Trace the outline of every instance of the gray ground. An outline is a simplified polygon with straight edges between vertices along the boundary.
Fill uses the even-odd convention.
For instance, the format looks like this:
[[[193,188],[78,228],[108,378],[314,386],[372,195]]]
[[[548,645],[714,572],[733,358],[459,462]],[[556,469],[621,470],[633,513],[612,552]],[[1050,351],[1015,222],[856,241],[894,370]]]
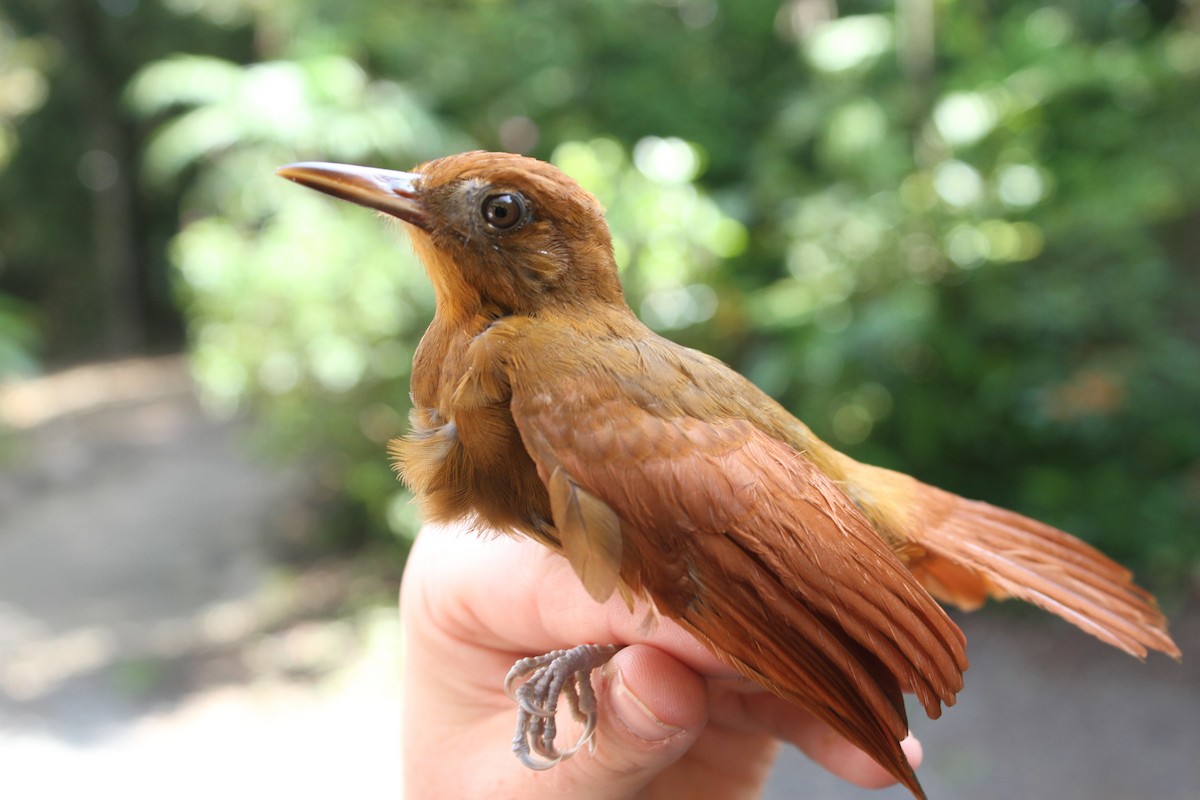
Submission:
[[[0,390],[0,420],[22,427],[0,445],[9,458],[0,468],[0,797],[59,798],[118,788],[124,797],[398,797],[396,717],[397,632],[390,607],[367,608],[346,619],[329,617],[357,575],[355,564],[282,565],[272,556],[288,527],[304,524],[302,474],[263,466],[243,452],[237,426],[209,421],[200,413],[178,362],[169,360],[76,371],[18,389]],[[962,618],[973,664],[958,705],[934,723],[913,712],[914,728],[927,747],[921,778],[931,798],[1052,798],[1056,800],[1200,800],[1200,609],[1177,612],[1173,630],[1188,660],[1182,666],[1160,656],[1141,664],[1045,617],[984,614]],[[899,789],[871,793],[846,786],[788,752],[770,785],[768,798],[905,798]]]

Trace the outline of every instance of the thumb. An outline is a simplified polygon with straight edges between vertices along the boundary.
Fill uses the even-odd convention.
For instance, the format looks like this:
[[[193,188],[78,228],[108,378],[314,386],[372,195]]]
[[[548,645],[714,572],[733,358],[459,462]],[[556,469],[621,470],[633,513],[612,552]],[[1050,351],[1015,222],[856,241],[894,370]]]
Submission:
[[[590,755],[585,751],[555,767],[567,774],[559,777],[573,789],[572,798],[632,798],[657,775],[680,758],[694,743],[703,729],[708,717],[708,697],[706,681],[694,671],[660,650],[644,645],[631,645],[618,652],[603,669],[597,682],[598,720],[595,736],[596,751]]]

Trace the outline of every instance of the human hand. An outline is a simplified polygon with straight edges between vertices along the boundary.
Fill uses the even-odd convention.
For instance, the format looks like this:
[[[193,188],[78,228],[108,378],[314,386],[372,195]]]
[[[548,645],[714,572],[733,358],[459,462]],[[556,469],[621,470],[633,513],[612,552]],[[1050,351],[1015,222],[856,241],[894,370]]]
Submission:
[[[525,798],[566,794],[581,800],[678,797],[751,798],[760,795],[782,741],[790,742],[835,774],[864,787],[879,788],[896,782],[885,770],[810,713],[747,682],[673,622],[662,618],[643,625],[649,606],[639,603],[632,615],[618,596],[598,605],[582,587],[566,560],[532,541],[504,536],[484,537],[462,529],[426,527],[417,539],[408,561],[401,593],[401,612],[406,638],[404,678],[403,737],[406,797],[415,799],[453,797]],[[519,764],[510,749],[517,709],[502,687],[506,673],[517,659],[583,643],[626,644],[601,671],[595,683],[599,710],[594,753],[583,752],[541,773]],[[921,760],[920,744],[910,736],[903,746],[914,768]],[[570,745],[572,732],[566,731],[559,744]]]

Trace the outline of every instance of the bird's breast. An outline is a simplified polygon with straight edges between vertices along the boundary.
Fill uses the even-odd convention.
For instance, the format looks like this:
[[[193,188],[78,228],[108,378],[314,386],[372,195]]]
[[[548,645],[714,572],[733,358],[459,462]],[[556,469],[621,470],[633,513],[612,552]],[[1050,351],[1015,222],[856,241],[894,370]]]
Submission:
[[[559,547],[552,528],[548,496],[505,404],[443,414],[431,409],[415,408],[411,416],[411,431],[409,435],[392,443],[391,451],[402,478],[418,498],[424,516],[428,521],[447,522],[464,518],[474,518],[485,527],[503,531],[519,531],[533,536],[551,547]]]

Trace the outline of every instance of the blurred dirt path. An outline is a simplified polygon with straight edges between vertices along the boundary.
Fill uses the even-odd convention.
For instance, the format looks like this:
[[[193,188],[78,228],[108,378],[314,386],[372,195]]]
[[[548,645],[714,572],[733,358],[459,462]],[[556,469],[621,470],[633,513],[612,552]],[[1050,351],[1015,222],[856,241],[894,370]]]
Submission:
[[[971,666],[956,706],[946,710],[938,721],[927,720],[918,705],[909,704],[909,721],[924,747],[925,762],[918,775],[932,800],[1200,800],[1200,615],[1194,610],[1171,628],[1185,655],[1182,666],[1160,655],[1142,663],[1099,643],[1059,621],[1036,614],[979,613],[955,616],[967,637]],[[897,788],[876,792],[852,789],[820,772],[794,751],[786,754],[773,777],[767,799],[840,800],[903,800],[912,796]]]
[[[109,789],[125,798],[394,797],[398,796],[398,634],[393,608],[367,609],[348,620],[327,618],[347,577],[336,566],[299,571],[272,563],[271,541],[278,543],[280,526],[296,524],[304,485],[297,471],[269,468],[244,452],[239,425],[211,421],[201,413],[181,360],[157,359],[81,368],[0,392],[0,422],[17,428],[0,441],[0,713],[0,798],[84,798]]]
[[[0,418],[19,427],[0,447],[0,618],[0,797],[63,798],[114,787],[126,798],[254,796],[397,798],[397,633],[392,609],[382,606],[343,620],[307,613],[346,581],[336,567],[297,575],[271,559],[272,532],[290,524],[304,485],[298,472],[270,468],[243,453],[237,425],[213,422],[201,414],[180,361],[165,359],[89,368],[0,392]],[[959,704],[934,723],[915,710],[910,716],[927,754],[920,778],[933,799],[1200,800],[1200,614],[1194,609],[1172,626],[1188,660],[1182,665],[1157,657],[1143,665],[1045,616],[976,615],[959,618],[969,638],[972,664]],[[897,800],[908,796],[897,789],[869,792],[847,787],[788,751],[773,778],[767,798]]]

